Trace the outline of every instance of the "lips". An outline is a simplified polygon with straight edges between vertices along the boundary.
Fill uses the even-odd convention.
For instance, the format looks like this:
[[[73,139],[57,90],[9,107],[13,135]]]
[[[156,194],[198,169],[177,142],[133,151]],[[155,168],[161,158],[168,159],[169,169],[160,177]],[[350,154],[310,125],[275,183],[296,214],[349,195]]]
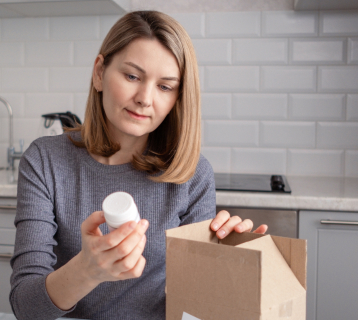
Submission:
[[[140,119],[141,120],[149,118],[149,116],[139,114],[134,112],[127,109],[126,110],[131,117],[136,119]]]

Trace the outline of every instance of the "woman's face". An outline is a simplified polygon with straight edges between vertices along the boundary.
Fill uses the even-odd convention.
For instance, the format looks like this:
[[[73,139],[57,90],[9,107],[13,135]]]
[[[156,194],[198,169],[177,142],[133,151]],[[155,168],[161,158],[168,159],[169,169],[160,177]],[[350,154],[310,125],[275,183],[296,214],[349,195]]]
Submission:
[[[103,56],[99,55],[96,59],[93,78],[95,88],[103,92],[103,104],[105,113],[107,117],[107,124],[111,134],[115,141],[120,141],[127,136],[145,138],[161,124],[172,108],[177,100],[180,82],[180,74],[177,60],[171,52],[160,44],[158,40],[136,39],[120,52],[114,56],[111,62],[107,67],[103,68]]]

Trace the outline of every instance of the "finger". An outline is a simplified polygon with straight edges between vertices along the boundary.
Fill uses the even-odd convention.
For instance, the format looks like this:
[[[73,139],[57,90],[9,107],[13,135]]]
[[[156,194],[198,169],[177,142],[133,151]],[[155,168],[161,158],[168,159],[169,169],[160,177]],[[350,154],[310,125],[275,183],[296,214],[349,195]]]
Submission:
[[[234,230],[235,226],[241,223],[241,218],[238,216],[232,216],[224,225],[220,227],[220,228],[216,233],[216,234],[219,239],[223,239],[225,237]]]
[[[91,214],[88,218],[84,220],[81,226],[82,235],[83,234],[89,234],[102,236],[102,233],[98,227],[103,223],[105,222],[105,217],[104,219],[103,211],[96,211]]]
[[[137,225],[135,229],[121,241],[115,246],[113,246],[113,251],[115,251],[114,258],[113,262],[114,261],[122,259],[131,253],[141,240],[149,225],[148,221],[144,219],[142,219]]]
[[[261,225],[254,231],[253,232],[253,233],[264,234],[265,234],[268,229],[268,226],[266,225]]]
[[[113,264],[113,269],[114,269],[116,273],[121,273],[126,272],[134,268],[142,255],[143,252],[145,247],[146,241],[146,237],[147,236],[143,235],[141,240],[131,253],[130,253],[121,260],[119,260]]]
[[[146,263],[146,259],[142,256],[141,256],[134,268],[126,272],[121,273],[118,278],[120,279],[118,280],[124,280],[128,279],[137,278],[141,276],[145,267]]]
[[[104,251],[109,250],[117,246],[137,228],[137,223],[134,221],[129,221],[122,225],[117,229],[105,235],[94,240],[93,247],[99,251]]]
[[[248,219],[245,219],[240,223],[235,226],[235,231],[239,233],[245,232],[249,232],[251,231],[253,227],[253,223],[252,220]]]
[[[211,229],[214,231],[216,231],[224,224],[230,219],[230,214],[228,211],[224,210],[223,210],[219,212],[213,220],[211,224]]]

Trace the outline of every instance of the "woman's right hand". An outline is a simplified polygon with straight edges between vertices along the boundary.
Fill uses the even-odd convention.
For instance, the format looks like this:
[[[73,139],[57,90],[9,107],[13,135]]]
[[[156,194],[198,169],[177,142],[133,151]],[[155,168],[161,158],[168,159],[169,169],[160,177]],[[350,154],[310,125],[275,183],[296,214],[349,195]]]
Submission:
[[[97,285],[105,281],[114,281],[140,277],[146,264],[146,260],[142,255],[146,241],[145,233],[149,225],[148,221],[143,219],[138,223],[131,221],[122,225],[117,229],[105,235],[104,236],[98,226],[105,222],[103,211],[98,211],[93,213],[83,222],[81,227],[82,241],[82,249],[78,256],[82,269],[89,281]]]

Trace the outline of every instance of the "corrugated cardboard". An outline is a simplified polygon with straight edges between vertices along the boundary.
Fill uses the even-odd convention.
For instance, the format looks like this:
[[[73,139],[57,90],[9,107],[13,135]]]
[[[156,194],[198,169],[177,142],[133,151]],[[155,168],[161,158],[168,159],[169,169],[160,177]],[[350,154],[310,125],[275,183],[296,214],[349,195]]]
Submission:
[[[306,241],[304,240],[249,233],[232,233],[227,237],[220,241],[210,229],[211,219],[203,222],[172,229],[166,231],[167,246],[166,255],[166,292],[167,296],[166,315],[166,320],[182,320],[184,312],[201,320],[231,320],[235,319],[250,320],[270,320],[274,319],[285,320],[305,320],[306,308]]]

